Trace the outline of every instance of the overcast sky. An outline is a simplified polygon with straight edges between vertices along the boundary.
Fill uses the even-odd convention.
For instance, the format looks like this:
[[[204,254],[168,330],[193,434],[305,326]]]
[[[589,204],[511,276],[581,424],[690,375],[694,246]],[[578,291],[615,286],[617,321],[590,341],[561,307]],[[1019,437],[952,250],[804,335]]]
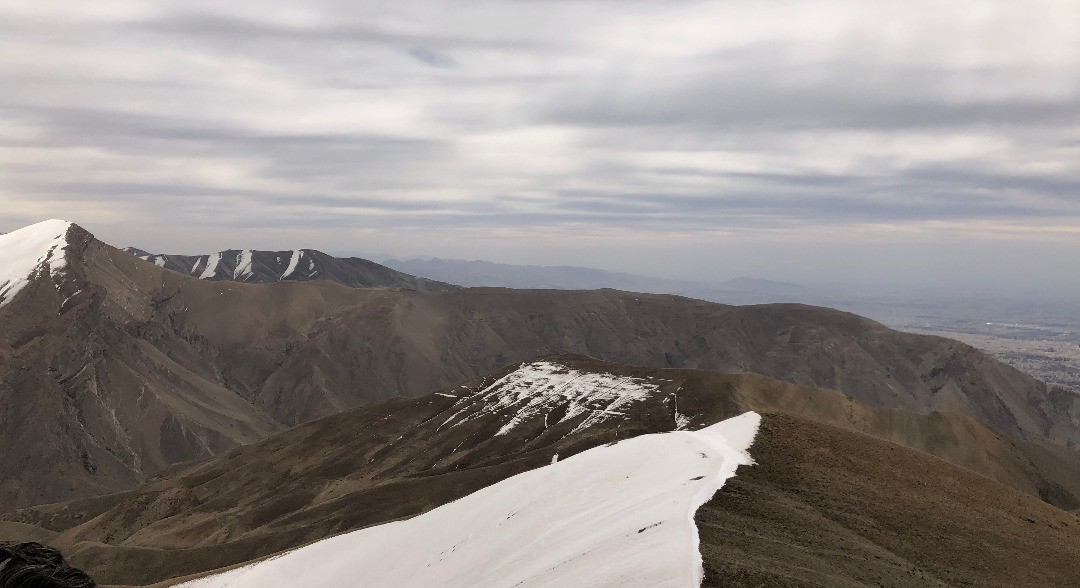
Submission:
[[[0,232],[53,216],[78,222],[109,243],[186,254],[238,247],[287,248],[489,259],[500,262],[587,265],[670,277],[719,278],[746,275],[815,283],[873,283],[983,292],[1046,291],[1066,293],[1080,288],[1080,1],[910,1],[525,2],[201,1],[62,1],[0,2]]]

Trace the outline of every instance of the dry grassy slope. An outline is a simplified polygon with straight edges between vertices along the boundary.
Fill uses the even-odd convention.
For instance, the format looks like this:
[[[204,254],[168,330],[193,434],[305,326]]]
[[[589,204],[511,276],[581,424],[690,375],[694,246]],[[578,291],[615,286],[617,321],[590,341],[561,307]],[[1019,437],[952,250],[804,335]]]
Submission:
[[[10,519],[55,535],[51,540],[105,582],[138,585],[250,560],[341,532],[420,513],[522,471],[549,463],[554,452],[564,457],[605,442],[644,433],[671,430],[675,425],[675,405],[698,428],[753,408],[771,415],[797,415],[798,422],[825,422],[846,430],[845,437],[870,442],[856,431],[879,431],[888,439],[938,455],[935,468],[953,471],[947,460],[986,475],[980,485],[1007,496],[1023,496],[1000,482],[1037,497],[1049,489],[1073,502],[1080,493],[1080,469],[1075,454],[1031,460],[1029,449],[963,416],[925,415],[862,406],[837,392],[795,386],[750,374],[730,375],[689,370],[654,370],[615,365],[584,358],[560,358],[572,368],[647,378],[660,386],[660,393],[626,411],[626,416],[571,435],[577,419],[547,428],[543,414],[521,423],[510,435],[495,437],[494,432],[517,413],[489,415],[452,428],[441,425],[465,406],[484,408],[435,393],[418,399],[398,399],[334,415],[202,462],[175,466],[133,492],[61,505],[37,507],[9,515]],[[459,396],[481,388],[506,372],[502,371],[443,392]],[[887,460],[876,464],[883,471],[864,474],[885,478],[894,464]],[[941,497],[928,493],[917,498],[930,504]],[[1029,510],[1031,500],[1015,498]],[[849,460],[839,459],[833,467],[845,466]]]
[[[0,441],[0,510],[123,490],[170,464],[202,457],[262,438],[282,428],[272,418],[221,385],[212,364],[169,328],[148,321],[156,315],[144,294],[158,287],[163,276],[145,271],[125,273],[112,261],[117,251],[102,245],[76,226],[69,236],[69,271],[57,289],[48,279],[35,281],[0,312]]]
[[[757,465],[742,468],[696,515],[706,573],[704,586],[732,588],[819,587],[936,587],[955,586],[1055,588],[1080,585],[1080,519],[964,469],[881,440],[792,417],[773,414],[766,418],[751,450]]]

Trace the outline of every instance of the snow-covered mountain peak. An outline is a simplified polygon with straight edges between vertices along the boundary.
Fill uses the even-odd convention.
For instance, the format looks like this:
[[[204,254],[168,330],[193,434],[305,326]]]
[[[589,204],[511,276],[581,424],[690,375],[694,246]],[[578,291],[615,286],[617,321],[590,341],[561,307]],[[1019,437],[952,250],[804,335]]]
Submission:
[[[69,221],[50,219],[4,234],[0,234],[0,307],[12,300],[18,292],[28,284],[34,275],[47,266],[51,275],[55,275],[66,267],[67,262],[65,252],[67,245],[67,236],[73,224]]]
[[[334,537],[256,564],[183,584],[187,588],[238,588],[285,585],[338,587],[355,586],[513,586],[526,587],[605,586],[689,588],[700,586],[704,575],[694,514],[741,466],[751,463],[748,452],[761,420],[751,411],[695,432],[679,431],[639,436],[613,445],[602,446],[507,479],[411,519],[370,527]]]
[[[525,364],[471,396],[462,399],[463,408],[456,412],[443,423],[443,427],[452,427],[491,414],[513,415],[498,432],[497,436],[506,434],[525,421],[543,416],[547,427],[585,415],[572,432],[580,431],[596,424],[623,417],[626,408],[659,392],[659,384],[644,379],[599,372],[580,371],[557,362],[538,361]]]

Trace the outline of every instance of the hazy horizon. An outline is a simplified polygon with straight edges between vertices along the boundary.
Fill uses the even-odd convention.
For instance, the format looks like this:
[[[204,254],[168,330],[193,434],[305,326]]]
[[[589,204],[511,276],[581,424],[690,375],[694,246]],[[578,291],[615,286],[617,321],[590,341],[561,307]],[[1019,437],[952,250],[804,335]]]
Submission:
[[[1071,2],[728,2],[427,2],[382,4],[338,2],[158,2],[119,0],[88,4],[66,1],[0,6],[0,74],[6,82],[0,106],[0,232],[52,217],[75,221],[108,243],[170,253],[202,253],[230,248],[362,251],[525,264],[582,266],[665,278],[712,281],[744,276],[828,287],[891,288],[948,295],[1069,297],[1080,288],[1080,20]]]

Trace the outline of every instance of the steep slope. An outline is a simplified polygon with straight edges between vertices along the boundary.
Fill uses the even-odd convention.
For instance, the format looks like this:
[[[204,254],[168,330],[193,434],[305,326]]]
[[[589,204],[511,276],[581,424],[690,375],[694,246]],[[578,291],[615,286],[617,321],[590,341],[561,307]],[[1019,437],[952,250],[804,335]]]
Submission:
[[[262,438],[282,428],[271,417],[221,385],[215,369],[190,343],[164,327],[144,321],[153,304],[146,293],[159,283],[130,282],[108,262],[108,250],[76,225],[52,221],[28,228],[44,234],[45,253],[4,248],[4,271],[17,273],[17,288],[10,287],[0,311],[0,451],[0,510],[126,489],[171,463],[198,458]],[[22,230],[0,237],[0,241],[21,236]],[[27,258],[35,263],[27,273]]]
[[[651,588],[698,586],[704,577],[693,513],[750,459],[746,452],[760,423],[759,415],[748,413],[694,432],[680,431],[642,436],[617,444],[593,448],[568,459],[514,476],[414,518],[368,528],[328,539],[256,564],[182,584],[186,588],[257,588],[285,581],[308,586],[347,586],[361,578],[370,586],[437,586],[470,588],[478,586],[617,586]]]
[[[795,386],[752,374],[723,374],[693,370],[649,369],[609,364],[582,357],[561,356],[501,370],[485,377],[417,399],[398,399],[339,413],[204,461],[176,466],[131,492],[22,510],[3,517],[22,526],[5,536],[14,539],[33,530],[71,553],[76,562],[109,583],[140,585],[246,562],[342,533],[423,513],[515,475],[605,444],[645,434],[683,429],[699,429],[752,409],[765,415],[765,425],[780,415],[793,415],[798,423],[828,423],[846,443],[869,443],[868,431],[907,456],[914,449],[935,455],[934,468],[952,472],[960,466],[976,473],[950,473],[951,478],[980,478],[979,486],[1023,504],[1023,513],[1066,512],[1032,505],[1046,496],[1063,508],[1080,508],[1080,459],[1070,450],[1047,451],[1045,447],[1005,437],[963,416],[867,408],[836,392]],[[839,453],[820,458],[840,470],[852,464]],[[791,452],[795,456],[818,450],[809,444]],[[927,504],[941,498],[929,492],[917,498]],[[897,474],[915,476],[924,465]],[[879,468],[891,468],[893,460],[880,460]],[[799,464],[778,460],[789,471]],[[854,493],[847,504],[869,495]]]
[[[406,274],[362,258],[337,258],[315,250],[303,249],[283,251],[228,250],[206,255],[183,255],[151,254],[136,248],[127,248],[126,251],[144,260],[164,268],[201,279],[212,280],[226,280],[253,283],[272,283],[287,281],[329,280],[346,286],[358,288],[382,287],[401,288],[422,291],[438,291],[454,289],[450,284]]]

